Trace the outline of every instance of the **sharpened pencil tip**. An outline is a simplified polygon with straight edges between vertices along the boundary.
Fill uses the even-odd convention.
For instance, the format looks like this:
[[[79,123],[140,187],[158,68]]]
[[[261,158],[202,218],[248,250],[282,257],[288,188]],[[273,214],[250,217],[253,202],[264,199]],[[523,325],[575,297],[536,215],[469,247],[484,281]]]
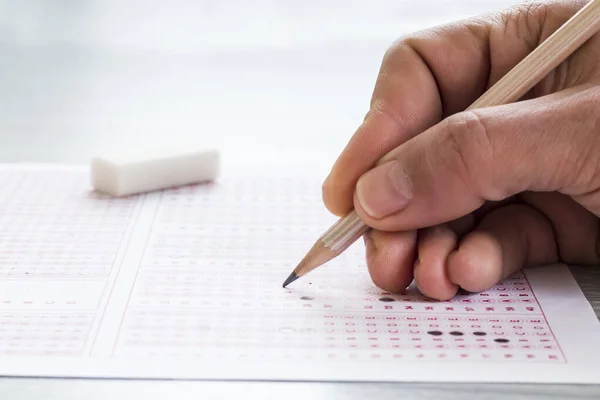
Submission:
[[[291,283],[298,279],[300,277],[294,272],[292,272],[288,278],[287,278],[283,284],[283,288],[284,288]]]
[[[323,243],[319,239],[315,244],[300,262],[283,284],[283,288],[287,287],[291,283],[303,276],[324,263],[334,258],[337,254],[337,253],[325,247]]]

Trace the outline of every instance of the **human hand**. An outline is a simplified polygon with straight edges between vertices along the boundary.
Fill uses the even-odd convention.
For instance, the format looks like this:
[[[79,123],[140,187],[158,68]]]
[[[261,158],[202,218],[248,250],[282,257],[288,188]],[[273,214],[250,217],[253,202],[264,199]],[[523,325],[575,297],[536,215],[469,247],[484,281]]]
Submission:
[[[600,264],[600,82],[600,34],[593,37],[517,103],[469,111],[464,110],[582,7],[583,1],[559,1],[522,5],[502,12],[419,32],[396,42],[385,55],[366,117],[334,165],[323,186],[324,203],[333,214],[343,215],[353,208],[373,230],[365,236],[368,269],[374,283],[385,291],[400,292],[413,281],[424,295],[441,300],[452,298],[460,288],[472,292],[486,290],[523,267],[561,261],[574,264]]]

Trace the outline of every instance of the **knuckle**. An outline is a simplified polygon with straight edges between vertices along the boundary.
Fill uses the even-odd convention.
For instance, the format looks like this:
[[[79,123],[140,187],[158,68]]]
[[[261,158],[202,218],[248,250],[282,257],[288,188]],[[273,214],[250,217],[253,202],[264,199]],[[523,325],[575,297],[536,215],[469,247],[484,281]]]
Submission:
[[[509,8],[501,15],[500,19],[504,32],[512,32],[525,43],[530,51],[538,46],[550,3],[538,1],[530,1],[522,3]]]
[[[511,7],[500,17],[505,30],[511,29],[530,47],[530,51],[539,45],[539,43],[566,22],[572,16],[589,2],[589,0],[572,0],[568,1],[558,0],[533,0],[518,4]]]
[[[522,26],[527,30],[524,32],[530,34],[538,32],[546,17],[548,8],[548,3],[540,2],[528,2],[516,7],[517,18]]]
[[[383,58],[384,63],[391,59],[395,59],[397,55],[405,49],[407,45],[406,42],[408,37],[404,36],[400,36],[402,37],[397,38],[386,51]]]
[[[445,120],[444,132],[441,136],[440,151],[439,157],[446,168],[452,171],[462,180],[464,185],[477,192],[480,197],[489,200],[499,200],[505,198],[505,193],[501,193],[492,186],[493,178],[493,172],[492,163],[495,158],[494,151],[494,146],[485,122],[478,114],[472,111],[469,111],[454,115]]]
[[[412,50],[410,43],[411,39],[411,36],[402,36],[394,41],[391,45],[385,52],[382,59],[382,67],[380,73],[386,73],[389,69],[389,67],[395,65],[398,61],[402,59],[404,55]]]
[[[572,104],[564,107],[561,114],[563,120],[577,120],[578,129],[573,129],[571,125],[564,126],[560,133],[567,149],[563,164],[564,175],[563,184],[576,194],[600,190],[600,157],[596,156],[600,153],[600,139],[597,134],[600,130],[600,115],[597,111],[600,107],[600,86],[580,95],[578,100]],[[574,139],[573,131],[578,132]]]
[[[432,27],[415,31],[409,34],[398,37],[387,50],[384,55],[382,64],[385,66],[388,65],[394,65],[398,63],[404,63],[407,56],[413,57],[415,56],[422,58],[419,50],[423,45],[425,43],[429,43],[433,41],[443,40],[444,37],[449,35],[451,24],[443,24]]]

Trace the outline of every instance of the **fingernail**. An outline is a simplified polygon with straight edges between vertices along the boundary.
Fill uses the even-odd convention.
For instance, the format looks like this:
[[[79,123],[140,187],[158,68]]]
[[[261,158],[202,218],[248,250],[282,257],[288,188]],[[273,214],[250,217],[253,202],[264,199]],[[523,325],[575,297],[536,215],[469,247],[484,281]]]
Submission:
[[[412,196],[412,190],[409,179],[398,161],[390,161],[375,168],[368,172],[360,178],[357,184],[357,199],[364,211],[372,217],[378,219],[403,210],[408,204]]]

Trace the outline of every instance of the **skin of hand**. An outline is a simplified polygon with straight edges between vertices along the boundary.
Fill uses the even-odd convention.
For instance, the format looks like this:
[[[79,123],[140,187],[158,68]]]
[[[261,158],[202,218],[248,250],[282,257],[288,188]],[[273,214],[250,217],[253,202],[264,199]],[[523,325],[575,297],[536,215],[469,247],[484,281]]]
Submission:
[[[468,111],[464,110],[535,48],[586,4],[581,1],[556,1],[521,5],[503,11],[418,32],[395,42],[384,56],[367,115],[335,163],[323,186],[323,197],[326,207],[338,217],[354,209],[372,229],[365,237],[367,266],[374,284],[384,290],[396,293],[403,291],[413,280],[421,293],[433,299],[449,300],[461,289],[471,292],[485,291],[522,268],[559,262],[582,265],[600,264],[600,36],[596,34],[517,103]]]

